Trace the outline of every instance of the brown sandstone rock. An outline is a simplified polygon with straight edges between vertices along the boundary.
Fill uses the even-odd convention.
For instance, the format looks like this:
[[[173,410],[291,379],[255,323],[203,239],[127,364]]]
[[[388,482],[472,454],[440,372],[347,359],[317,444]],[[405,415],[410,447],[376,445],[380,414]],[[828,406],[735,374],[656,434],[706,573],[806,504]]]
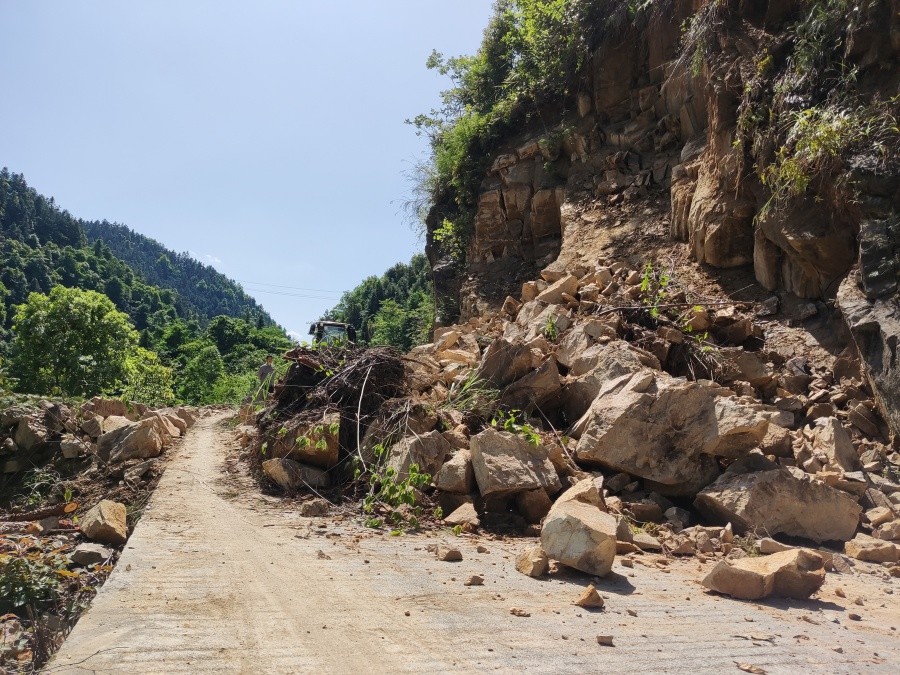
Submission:
[[[80,518],[79,527],[83,534],[90,540],[115,545],[123,544],[127,538],[127,522],[126,509],[123,504],[109,500],[102,500]]]
[[[417,463],[420,473],[428,473],[434,476],[438,473],[446,458],[451,452],[450,446],[439,431],[433,431],[426,434],[404,438],[389,449],[386,467],[394,469],[396,473],[395,479],[401,481],[408,477],[410,464]]]
[[[850,540],[856,530],[862,509],[850,495],[807,477],[797,478],[782,467],[746,473],[727,472],[697,495],[695,505],[703,514],[715,521],[731,522],[737,532],[755,532],[759,534],[784,534],[803,537],[818,542],[833,540]]]
[[[803,548],[791,550],[755,558],[744,558],[731,562],[722,561],[703,579],[702,584],[712,590],[741,599],[752,600],[773,596],[801,599],[807,598],[818,590],[824,582],[825,574],[822,558],[816,553]]]
[[[584,590],[577,600],[574,601],[574,604],[585,609],[600,609],[604,607],[604,601],[593,584],[589,584]]]
[[[316,468],[303,465],[290,459],[278,458],[273,458],[262,463],[262,468],[265,475],[282,489],[289,493],[298,491],[308,485],[314,488],[329,487],[330,480],[326,472]]]
[[[853,539],[845,543],[845,553],[851,557],[861,561],[881,563],[885,562],[896,563],[900,558],[900,545],[892,542],[874,538],[864,534],[858,534]]]
[[[519,572],[528,576],[536,578],[542,576],[547,572],[549,565],[549,560],[546,554],[540,546],[535,546],[524,551],[517,556],[516,561],[516,568]]]
[[[561,482],[542,445],[534,446],[523,436],[489,428],[471,438],[470,448],[475,476],[481,494],[485,497],[496,495],[509,495],[542,487],[550,494],[554,494],[561,489]]]
[[[434,487],[445,492],[459,494],[469,494],[474,492],[476,486],[474,472],[472,465],[471,454],[467,447],[459,450],[445,463],[435,475],[433,481]]]
[[[661,494],[694,493],[715,479],[718,472],[716,457],[739,458],[764,438],[769,425],[768,416],[755,408],[721,396],[718,388],[694,382],[681,381],[656,371],[643,370],[606,383],[589,410],[576,425],[576,430],[582,430],[576,451],[579,460],[612,470],[621,471],[650,480]]]
[[[617,522],[615,517],[602,511],[595,506],[578,501],[572,500],[554,505],[544,521],[541,531],[541,546],[548,556],[568,566],[590,574],[604,576],[609,573],[616,554],[616,538]]]

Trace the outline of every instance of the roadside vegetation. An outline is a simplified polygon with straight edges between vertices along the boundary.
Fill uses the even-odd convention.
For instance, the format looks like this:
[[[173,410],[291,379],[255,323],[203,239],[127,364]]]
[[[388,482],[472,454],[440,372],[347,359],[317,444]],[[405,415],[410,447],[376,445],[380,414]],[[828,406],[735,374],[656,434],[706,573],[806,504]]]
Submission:
[[[85,398],[102,394],[155,405],[225,403],[237,403],[252,393],[256,384],[256,371],[268,353],[278,353],[290,347],[292,342],[262,309],[235,284],[215,270],[118,225],[79,221],[27,185],[23,176],[0,170],[0,385],[19,393]],[[124,250],[127,262],[118,256]]]

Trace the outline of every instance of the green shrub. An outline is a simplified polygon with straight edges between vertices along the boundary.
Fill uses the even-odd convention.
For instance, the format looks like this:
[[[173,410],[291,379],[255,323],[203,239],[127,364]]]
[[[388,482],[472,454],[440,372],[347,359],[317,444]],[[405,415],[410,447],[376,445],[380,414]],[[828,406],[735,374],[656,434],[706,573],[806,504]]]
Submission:
[[[26,606],[38,607],[52,601],[60,582],[57,568],[50,566],[39,560],[22,555],[0,555],[0,614],[11,612]]]

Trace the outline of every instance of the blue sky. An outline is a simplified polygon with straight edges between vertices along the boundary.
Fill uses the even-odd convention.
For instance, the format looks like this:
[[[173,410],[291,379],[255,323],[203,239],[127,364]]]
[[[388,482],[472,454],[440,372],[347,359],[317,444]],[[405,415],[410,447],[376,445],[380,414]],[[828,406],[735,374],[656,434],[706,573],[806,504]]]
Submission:
[[[401,205],[410,192],[408,174],[415,160],[427,154],[427,145],[404,120],[435,107],[449,82],[423,65],[432,48],[451,56],[475,52],[490,14],[492,0],[347,2],[184,0],[59,2],[32,0],[0,2],[0,69],[5,93],[0,112],[0,165],[24,175],[29,184],[78,217],[121,222],[177,251],[188,251],[243,284],[287,330],[304,332],[307,323],[335,304],[341,292],[421,250],[424,242],[403,217]]]

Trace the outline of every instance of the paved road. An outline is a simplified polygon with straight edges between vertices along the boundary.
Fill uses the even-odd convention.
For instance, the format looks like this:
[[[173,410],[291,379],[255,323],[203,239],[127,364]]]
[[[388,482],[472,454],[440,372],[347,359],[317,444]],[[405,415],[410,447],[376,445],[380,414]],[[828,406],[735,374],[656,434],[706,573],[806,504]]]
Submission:
[[[711,563],[676,562],[664,573],[647,555],[631,569],[616,563],[613,575],[597,583],[607,602],[604,611],[591,613],[570,604],[590,580],[575,574],[555,574],[551,580],[536,581],[514,572],[513,556],[531,541],[458,537],[449,533],[391,537],[360,528],[349,518],[304,519],[223,474],[225,456],[232,443],[220,417],[204,419],[186,436],[112,575],[45,672],[56,673],[259,673],[482,672],[741,673],[736,664],[751,664],[771,673],[898,673],[900,613],[900,583],[868,574],[830,575],[818,599],[807,602],[744,603],[705,594],[696,582]],[[439,563],[426,549],[440,540],[452,541],[465,555],[462,563]],[[485,585],[466,587],[462,582],[474,573],[484,577]],[[597,645],[597,634],[614,635],[614,648]],[[510,615],[513,606],[531,613],[527,618]],[[862,622],[847,619],[851,610],[863,616]],[[834,595],[841,586],[847,599]],[[863,606],[851,602],[861,595]]]

